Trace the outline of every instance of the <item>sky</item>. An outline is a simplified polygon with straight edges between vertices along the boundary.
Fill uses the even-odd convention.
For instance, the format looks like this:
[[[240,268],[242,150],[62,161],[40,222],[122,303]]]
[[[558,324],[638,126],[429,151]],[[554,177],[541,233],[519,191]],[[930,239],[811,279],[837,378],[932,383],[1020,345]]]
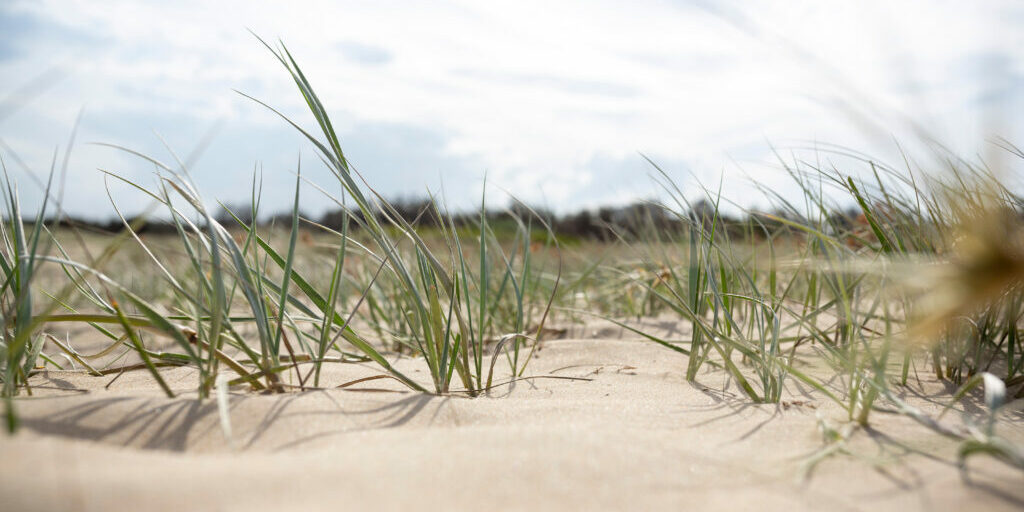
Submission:
[[[151,188],[156,182],[152,163],[100,143],[124,146],[169,164],[208,143],[189,169],[206,202],[248,203],[255,171],[262,177],[262,211],[281,211],[291,204],[299,164],[304,177],[337,195],[340,186],[319,162],[313,147],[279,117],[236,91],[258,98],[310,129],[316,125],[286,71],[251,33],[288,46],[329,111],[349,159],[375,189],[387,197],[416,197],[440,192],[454,209],[477,206],[486,181],[489,200],[501,204],[508,195],[561,212],[658,197],[649,156],[688,194],[700,194],[699,183],[716,188],[742,206],[765,207],[752,183],[795,194],[773,155],[813,154],[820,161],[823,144],[838,144],[892,160],[898,158],[896,142],[912,151],[921,141],[921,132],[967,157],[988,153],[993,135],[1024,143],[1024,4],[1012,1],[649,1],[327,2],[180,1],[170,2],[3,0],[0,13],[0,153],[27,206],[38,204],[40,189],[29,173],[44,179],[56,154],[59,167],[77,121],[76,140],[68,160],[63,207],[70,214],[98,220],[113,215],[111,200],[126,214],[148,205],[145,195],[103,177],[103,170]],[[303,185],[301,208],[306,215],[319,215],[334,203],[313,187]]]

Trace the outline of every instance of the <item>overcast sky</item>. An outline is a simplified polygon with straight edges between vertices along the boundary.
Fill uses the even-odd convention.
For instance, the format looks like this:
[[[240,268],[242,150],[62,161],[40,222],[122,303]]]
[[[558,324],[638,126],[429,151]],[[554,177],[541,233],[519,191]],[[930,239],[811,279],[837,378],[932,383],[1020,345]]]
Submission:
[[[304,174],[334,192],[338,188],[316,160],[312,147],[276,116],[231,89],[260,98],[307,126],[315,126],[287,73],[246,29],[270,40],[285,40],[328,108],[350,159],[386,196],[417,196],[443,187],[449,202],[460,208],[478,202],[484,175],[493,188],[562,211],[651,197],[657,192],[640,152],[653,158],[689,192],[697,179],[717,185],[743,204],[760,204],[743,180],[752,179],[786,190],[783,177],[770,166],[772,144],[787,151],[819,140],[892,157],[894,137],[912,147],[908,119],[967,157],[984,150],[985,139],[996,133],[1021,143],[1024,96],[1024,3],[1009,1],[604,2],[600,1],[375,2],[167,2],[4,0],[0,12],[0,138],[34,173],[46,174],[55,148],[64,148],[78,114],[83,112],[77,143],[70,160],[66,209],[96,219],[111,214],[100,168],[152,185],[152,165],[94,142],[122,144],[167,162],[174,161],[159,139],[184,156],[218,126],[211,144],[192,170],[207,200],[238,202],[246,199],[255,165],[263,166],[265,208],[282,210],[290,201],[296,163],[302,157]],[[28,203],[39,195],[6,148],[0,150]],[[146,203],[140,195],[115,186],[115,200],[129,213]],[[303,211],[315,215],[331,203],[311,188],[304,189]]]

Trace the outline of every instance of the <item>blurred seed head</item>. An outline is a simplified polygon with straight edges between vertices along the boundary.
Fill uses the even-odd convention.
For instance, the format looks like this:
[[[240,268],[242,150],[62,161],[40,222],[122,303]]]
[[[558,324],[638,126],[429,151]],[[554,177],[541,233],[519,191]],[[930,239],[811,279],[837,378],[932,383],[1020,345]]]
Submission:
[[[931,284],[917,303],[911,329],[912,341],[925,341],[934,339],[957,317],[970,314],[990,305],[1016,290],[1024,283],[1024,219],[1014,206],[1005,200],[1005,191],[998,189],[994,183],[982,183],[968,194],[948,194],[946,201],[956,223],[955,234],[944,256],[946,260],[930,278]]]

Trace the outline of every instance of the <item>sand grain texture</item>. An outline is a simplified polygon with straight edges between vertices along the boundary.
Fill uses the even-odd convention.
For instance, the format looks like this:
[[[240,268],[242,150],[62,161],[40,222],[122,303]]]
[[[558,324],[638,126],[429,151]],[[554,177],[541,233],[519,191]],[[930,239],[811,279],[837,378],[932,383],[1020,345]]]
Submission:
[[[17,400],[24,428],[14,437],[0,435],[0,494],[4,510],[481,510],[718,510],[1016,510],[1024,506],[1024,475],[991,459],[973,459],[966,480],[955,465],[956,444],[898,415],[876,413],[870,429],[858,431],[847,445],[851,455],[837,455],[820,463],[809,482],[797,481],[801,462],[823,444],[817,417],[842,419],[842,410],[791,382],[785,404],[757,405],[742,397],[720,372],[703,373],[695,385],[682,379],[685,358],[656,345],[628,339],[569,340],[548,341],[528,370],[531,375],[583,378],[578,380],[540,378],[503,387],[484,398],[440,397],[413,393],[330,389],[267,396],[234,391],[230,398],[232,439],[224,438],[215,401],[195,401],[193,370],[177,369],[164,372],[170,385],[185,392],[174,400],[161,395],[146,372],[127,373],[104,390],[111,377],[95,378],[71,372],[52,372],[38,379],[36,397]],[[943,402],[928,395],[949,392],[939,383],[926,381],[906,398],[925,411],[937,412]],[[377,373],[371,366],[331,365],[325,381],[332,385]],[[1018,415],[1000,423],[1000,432],[1017,443],[1024,439],[1023,421]],[[395,364],[415,377],[427,378],[420,361],[401,359]],[[387,380],[365,382],[361,388],[402,390]],[[953,413],[945,419],[960,424]]]

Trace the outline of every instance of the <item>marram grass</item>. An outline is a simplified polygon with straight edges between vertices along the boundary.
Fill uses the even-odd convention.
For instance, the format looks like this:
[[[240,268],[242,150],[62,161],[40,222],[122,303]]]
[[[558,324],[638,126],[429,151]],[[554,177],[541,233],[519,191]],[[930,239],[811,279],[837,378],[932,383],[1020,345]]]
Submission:
[[[479,213],[468,227],[432,197],[412,220],[374,190],[347,159],[326,108],[286,47],[265,44],[298,88],[317,126],[312,130],[278,113],[307,139],[343,191],[337,196],[310,184],[337,204],[342,217],[339,230],[300,217],[301,162],[297,163],[293,204],[286,225],[269,228],[258,224],[261,184],[254,178],[249,212],[206,204],[181,160],[169,164],[115,145],[155,167],[156,185],[149,187],[105,170],[105,179],[121,181],[148,196],[175,233],[157,242],[140,234],[146,218],[128,221],[111,201],[124,229],[94,257],[73,259],[71,243],[86,247],[79,232],[62,241],[50,228],[47,214],[54,201],[49,182],[36,218],[23,217],[15,184],[8,178],[3,183],[5,221],[0,227],[0,339],[0,375],[9,431],[18,427],[14,396],[31,393],[30,375],[63,362],[97,376],[127,369],[147,371],[169,397],[175,395],[160,373],[167,366],[195,367],[199,399],[218,395],[223,412],[229,384],[267,393],[319,387],[324,364],[375,363],[381,374],[419,392],[480,396],[494,387],[498,362],[512,379],[522,377],[554,314],[563,322],[587,316],[603,316],[655,343],[688,356],[680,374],[693,381],[705,370],[726,372],[752,403],[779,402],[789,381],[811,387],[846,410],[851,428],[869,423],[874,409],[896,410],[941,433],[962,439],[961,457],[985,453],[1022,467],[1022,451],[998,436],[993,418],[1024,389],[1024,346],[1019,329],[1024,303],[1024,204],[988,167],[956,159],[942,172],[892,167],[843,149],[849,171],[781,161],[799,193],[795,198],[761,187],[772,213],[747,212],[741,221],[724,213],[731,200],[717,190],[701,189],[699,204],[652,161],[665,201],[650,204],[629,228],[608,224],[613,240],[566,249],[547,215],[519,204],[508,214],[512,224],[496,228],[481,197]],[[951,402],[982,386],[989,415],[981,423],[955,430],[900,401],[896,390],[921,371],[960,385]],[[46,329],[53,321],[87,324],[109,343],[99,354],[81,354]],[[693,326],[687,340],[665,339],[630,325],[625,318],[667,314]],[[131,246],[140,257],[131,264],[149,277],[144,291],[107,265]],[[430,381],[412,379],[388,362],[395,351],[419,357]],[[118,350],[136,354],[140,363],[99,367],[93,363]],[[849,431],[822,425],[831,440],[822,457],[835,450]],[[838,379],[823,379],[800,364],[812,356]],[[307,229],[318,231],[314,266],[301,239]],[[173,349],[156,351],[150,342],[156,335],[173,341]],[[51,268],[44,288],[38,275]],[[1003,149],[1024,158],[1013,145]]]

